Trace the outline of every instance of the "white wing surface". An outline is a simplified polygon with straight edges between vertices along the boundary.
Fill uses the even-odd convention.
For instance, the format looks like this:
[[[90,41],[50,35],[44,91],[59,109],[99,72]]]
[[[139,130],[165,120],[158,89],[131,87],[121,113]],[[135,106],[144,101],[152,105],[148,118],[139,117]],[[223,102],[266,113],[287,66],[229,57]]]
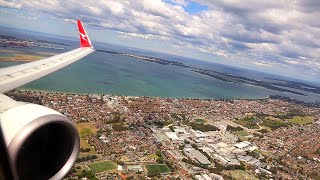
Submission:
[[[68,52],[56,55],[51,57],[36,61],[19,65],[4,68],[0,68],[0,94],[11,90],[28,83],[47,75],[60,69],[80,59],[94,51],[89,38],[85,31],[81,21],[78,20],[78,26],[80,37],[80,41],[81,47]]]

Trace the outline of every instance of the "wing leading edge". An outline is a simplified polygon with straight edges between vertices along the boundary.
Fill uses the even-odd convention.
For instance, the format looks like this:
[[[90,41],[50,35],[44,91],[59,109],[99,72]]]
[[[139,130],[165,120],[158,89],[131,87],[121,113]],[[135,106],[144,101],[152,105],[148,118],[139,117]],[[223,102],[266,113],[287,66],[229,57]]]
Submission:
[[[80,43],[81,47],[68,52],[56,55],[51,57],[36,61],[32,62],[0,69],[0,93],[4,93],[40,78],[58,70],[86,56],[94,51],[89,38],[80,20],[77,21],[80,37]]]

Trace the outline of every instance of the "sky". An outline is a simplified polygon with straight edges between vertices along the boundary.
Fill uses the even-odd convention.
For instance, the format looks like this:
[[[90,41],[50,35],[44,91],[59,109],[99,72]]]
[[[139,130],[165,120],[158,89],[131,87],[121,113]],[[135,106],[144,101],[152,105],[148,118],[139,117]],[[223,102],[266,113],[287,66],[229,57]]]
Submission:
[[[0,25],[77,38],[78,36],[74,20],[81,19],[84,23],[91,40],[161,52],[250,69],[317,82],[320,82],[320,23],[318,19],[320,15],[320,1],[314,0],[99,0],[89,0],[80,2],[75,0],[18,0],[6,1],[0,0]]]

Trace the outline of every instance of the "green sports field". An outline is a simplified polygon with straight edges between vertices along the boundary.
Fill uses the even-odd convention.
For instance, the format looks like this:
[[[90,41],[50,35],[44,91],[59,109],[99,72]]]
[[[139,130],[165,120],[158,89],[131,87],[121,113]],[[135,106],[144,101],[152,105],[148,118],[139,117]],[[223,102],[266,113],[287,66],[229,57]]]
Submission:
[[[244,171],[240,170],[228,170],[230,171],[226,171],[224,172],[228,174],[233,178],[231,179],[240,180],[258,180],[258,178],[253,175],[250,174]]]
[[[206,120],[202,119],[199,118],[194,120],[198,123],[204,123],[205,121]]]
[[[309,116],[302,117],[298,116],[294,116],[293,118],[288,120],[289,122],[301,125],[308,124],[314,122],[314,119],[316,118]]]
[[[89,123],[78,123],[80,124],[76,124],[76,127],[79,133],[80,133],[80,137],[82,137],[88,135],[95,134],[98,130],[93,124]]]
[[[250,135],[250,134],[245,131],[236,131],[235,134],[236,134],[243,137]]]
[[[111,161],[102,161],[104,162],[99,162],[90,164],[89,166],[91,170],[95,173],[106,171],[114,169],[118,168],[117,167],[115,163]]]
[[[148,171],[148,175],[155,174],[159,174],[164,173],[171,172],[169,168],[166,164],[155,164],[153,165],[146,165],[146,167]]]

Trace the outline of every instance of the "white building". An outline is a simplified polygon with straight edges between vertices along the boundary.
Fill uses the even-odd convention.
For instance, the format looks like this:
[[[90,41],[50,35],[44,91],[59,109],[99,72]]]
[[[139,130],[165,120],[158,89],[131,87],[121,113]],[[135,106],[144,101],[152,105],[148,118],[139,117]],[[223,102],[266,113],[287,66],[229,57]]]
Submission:
[[[165,132],[165,134],[170,140],[174,141],[179,140],[178,136],[177,136],[176,132]]]
[[[128,166],[127,168],[129,172],[137,172],[135,173],[139,172],[143,172],[143,169],[141,165],[130,165],[132,166]]]
[[[243,141],[243,142],[238,143],[234,145],[236,147],[240,149],[242,149],[250,145],[251,143],[247,141]]]

